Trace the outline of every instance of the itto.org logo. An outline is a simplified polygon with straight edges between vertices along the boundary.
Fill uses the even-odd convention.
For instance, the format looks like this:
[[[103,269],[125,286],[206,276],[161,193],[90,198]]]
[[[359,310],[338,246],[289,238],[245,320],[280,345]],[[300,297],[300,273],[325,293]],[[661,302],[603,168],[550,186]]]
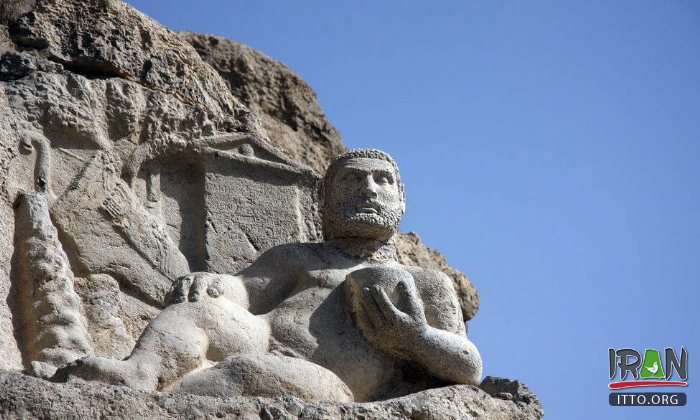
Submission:
[[[618,349],[608,349],[609,363],[609,389],[614,390],[645,387],[688,387],[688,351],[682,346],[678,354],[673,348],[665,348],[663,353],[655,349],[647,349],[642,352],[630,348]],[[619,406],[684,406],[687,401],[686,393],[677,392],[611,392],[609,398],[610,405]]]

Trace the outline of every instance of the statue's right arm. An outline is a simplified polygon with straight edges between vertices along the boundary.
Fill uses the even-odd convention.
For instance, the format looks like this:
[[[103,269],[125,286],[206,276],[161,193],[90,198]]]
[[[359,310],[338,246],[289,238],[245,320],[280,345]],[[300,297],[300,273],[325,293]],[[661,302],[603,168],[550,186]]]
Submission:
[[[248,267],[234,275],[202,272],[192,273],[178,278],[174,284],[167,303],[194,302],[199,300],[206,296],[227,298],[255,314],[265,313],[274,308],[286,298],[294,289],[298,281],[299,276],[295,275],[294,260],[296,255],[291,255],[287,245],[272,248],[264,253]]]

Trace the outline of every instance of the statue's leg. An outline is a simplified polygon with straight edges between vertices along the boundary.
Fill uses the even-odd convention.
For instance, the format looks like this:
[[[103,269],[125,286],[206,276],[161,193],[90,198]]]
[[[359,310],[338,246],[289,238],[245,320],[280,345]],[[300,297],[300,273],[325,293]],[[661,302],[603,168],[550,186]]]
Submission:
[[[309,361],[286,356],[270,354],[258,355],[246,354],[227,358],[214,367],[190,373],[172,387],[170,391],[202,395],[226,397],[237,396],[252,396],[274,398],[290,395],[307,400],[349,402],[353,402],[353,394],[344,382],[333,372]]]
[[[269,327],[264,318],[254,316],[243,308],[224,298],[206,299],[198,302],[175,304],[162,311],[145,329],[130,356],[122,361],[98,357],[87,357],[66,368],[62,368],[57,374],[58,379],[76,376],[88,380],[96,380],[113,384],[124,384],[138,389],[149,390],[161,389],[185,374],[206,365],[208,361],[222,360],[227,355],[248,353],[261,354],[267,351],[269,340]]]

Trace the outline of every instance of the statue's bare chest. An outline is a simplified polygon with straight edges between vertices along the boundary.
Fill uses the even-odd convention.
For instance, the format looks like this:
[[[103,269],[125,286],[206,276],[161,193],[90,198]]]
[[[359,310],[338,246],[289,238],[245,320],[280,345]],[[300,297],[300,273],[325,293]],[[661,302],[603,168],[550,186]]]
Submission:
[[[354,324],[347,311],[347,305],[343,283],[347,274],[356,267],[350,269],[310,271],[308,282],[315,281],[315,286],[305,287],[295,293],[267,315],[271,325],[271,351],[311,361],[327,368],[336,373],[354,392],[365,393],[372,392],[382,386],[394,369],[393,361],[366,341]]]

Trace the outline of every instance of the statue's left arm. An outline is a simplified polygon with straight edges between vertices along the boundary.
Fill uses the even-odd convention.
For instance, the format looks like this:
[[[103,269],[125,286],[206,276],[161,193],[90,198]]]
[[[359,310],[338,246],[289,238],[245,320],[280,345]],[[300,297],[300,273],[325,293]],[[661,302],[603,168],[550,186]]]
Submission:
[[[391,301],[385,291],[377,286],[364,290],[365,296],[364,305],[374,330],[368,334],[376,346],[403,359],[419,364],[436,377],[447,382],[478,385],[482,371],[482,362],[477,348],[466,336],[461,312],[451,280],[442,273],[431,271],[413,274],[418,282],[403,281],[398,285],[404,304],[404,311],[399,310]]]

